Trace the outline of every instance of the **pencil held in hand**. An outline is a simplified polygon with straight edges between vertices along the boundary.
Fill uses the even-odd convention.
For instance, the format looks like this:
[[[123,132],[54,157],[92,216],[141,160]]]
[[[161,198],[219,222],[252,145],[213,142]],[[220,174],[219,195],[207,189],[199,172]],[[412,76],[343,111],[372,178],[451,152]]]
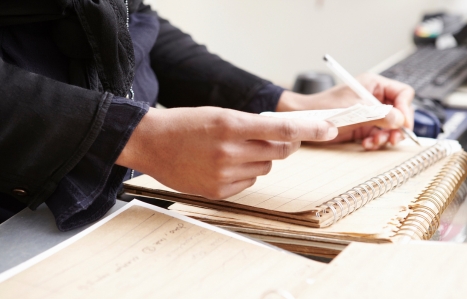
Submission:
[[[363,100],[374,105],[382,105],[382,103],[372,94],[358,81],[343,68],[338,62],[333,59],[330,55],[326,54],[323,58],[329,68],[350,88]],[[412,140],[421,147],[421,145],[416,135],[410,130],[402,126],[401,129],[405,136],[406,136]]]

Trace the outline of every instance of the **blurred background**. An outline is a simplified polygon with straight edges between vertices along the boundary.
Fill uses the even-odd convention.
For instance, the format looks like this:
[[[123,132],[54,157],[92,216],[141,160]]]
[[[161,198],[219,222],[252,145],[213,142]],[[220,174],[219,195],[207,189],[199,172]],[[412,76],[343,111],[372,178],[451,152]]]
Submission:
[[[356,75],[369,69],[390,56],[412,45],[412,31],[425,13],[442,10],[459,12],[467,6],[467,0],[195,0],[146,0],[160,15],[191,35],[198,42],[207,46],[210,51],[217,54],[240,67],[287,88],[291,88],[297,75],[301,72],[311,70],[329,72],[322,60],[323,54],[329,53],[344,66],[351,74]]]

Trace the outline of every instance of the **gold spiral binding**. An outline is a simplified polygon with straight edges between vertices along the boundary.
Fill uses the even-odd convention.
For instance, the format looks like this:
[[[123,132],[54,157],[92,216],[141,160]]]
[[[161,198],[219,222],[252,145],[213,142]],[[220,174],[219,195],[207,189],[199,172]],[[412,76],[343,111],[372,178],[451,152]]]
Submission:
[[[415,239],[427,240],[431,238],[439,227],[441,215],[451,203],[454,199],[460,196],[465,197],[467,194],[467,187],[464,183],[467,177],[467,153],[462,151],[452,155],[452,156],[440,172],[424,191],[419,195],[413,205],[409,206],[411,211],[403,222],[394,238],[405,236]]]
[[[316,212],[316,216],[320,217],[324,214],[332,214],[330,222],[324,226],[329,226],[364,206],[373,200],[404,184],[411,178],[417,175],[441,159],[451,154],[453,150],[448,142],[439,141],[439,142],[422,152],[403,163],[381,174],[376,176],[353,188],[323,203]],[[446,170],[446,174],[452,176],[461,175],[462,171],[454,161]],[[450,173],[454,170],[450,168],[456,169],[455,174]],[[449,187],[443,186],[443,188],[452,189]],[[467,158],[464,159],[467,164]]]

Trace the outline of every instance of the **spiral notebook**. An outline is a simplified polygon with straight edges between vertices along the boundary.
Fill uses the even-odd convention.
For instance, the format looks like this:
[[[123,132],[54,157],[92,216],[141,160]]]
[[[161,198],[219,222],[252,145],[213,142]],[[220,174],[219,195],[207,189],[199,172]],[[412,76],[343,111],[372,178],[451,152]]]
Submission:
[[[215,201],[194,195],[177,192],[161,184],[149,176],[143,176],[124,182],[124,188],[127,193],[160,198],[190,205],[263,218],[310,227],[319,228],[331,226],[383,195],[390,194],[424,172],[437,162],[461,150],[460,145],[455,141],[441,141],[427,140],[425,147],[402,145],[378,151],[364,151],[359,144],[345,144],[321,146],[303,146],[289,158],[279,161],[274,161],[271,173],[258,179],[253,186],[236,195],[225,200]]]

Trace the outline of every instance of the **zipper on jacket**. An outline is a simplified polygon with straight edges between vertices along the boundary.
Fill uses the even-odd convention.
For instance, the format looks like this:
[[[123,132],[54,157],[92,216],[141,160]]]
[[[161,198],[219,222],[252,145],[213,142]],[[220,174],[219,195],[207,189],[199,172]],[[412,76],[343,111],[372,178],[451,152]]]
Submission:
[[[129,26],[129,9],[128,0],[124,0],[124,4],[125,2],[127,16],[126,17],[126,24],[128,32],[130,35]],[[134,101],[134,93],[132,85],[131,86],[129,92],[126,97],[127,98]],[[130,178],[131,180],[134,176],[135,171],[136,170],[132,169],[130,171]]]

